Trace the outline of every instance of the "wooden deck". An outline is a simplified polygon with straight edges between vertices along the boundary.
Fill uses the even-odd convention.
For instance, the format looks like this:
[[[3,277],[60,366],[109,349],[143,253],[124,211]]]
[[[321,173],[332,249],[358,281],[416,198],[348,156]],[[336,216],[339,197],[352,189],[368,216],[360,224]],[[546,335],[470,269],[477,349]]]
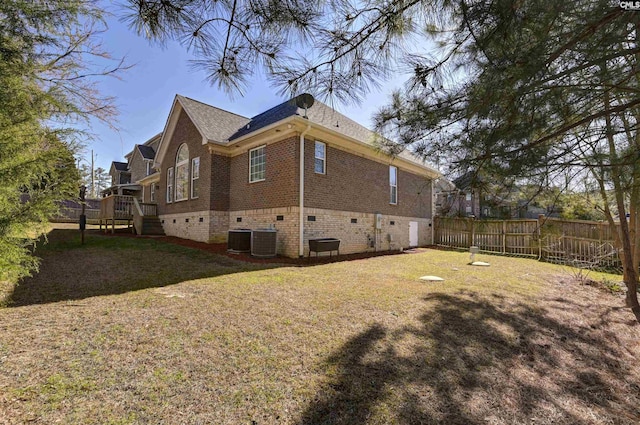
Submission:
[[[136,197],[128,195],[112,195],[101,199],[99,220],[100,228],[102,230],[102,224],[105,223],[105,232],[108,231],[109,225],[111,225],[111,230],[114,234],[116,222],[121,222],[126,221],[127,225],[132,227],[132,232],[139,234],[143,234],[143,229],[149,227],[147,222],[157,221],[157,204],[153,203],[143,203],[138,201]],[[155,229],[154,234],[158,234],[158,229]]]
[[[133,224],[133,220],[134,196],[124,195],[112,195],[101,199],[100,207],[99,220],[100,229],[102,229],[102,225],[105,224],[105,232],[107,232],[110,224],[111,226],[111,232],[114,233],[116,222],[126,222],[129,227]]]

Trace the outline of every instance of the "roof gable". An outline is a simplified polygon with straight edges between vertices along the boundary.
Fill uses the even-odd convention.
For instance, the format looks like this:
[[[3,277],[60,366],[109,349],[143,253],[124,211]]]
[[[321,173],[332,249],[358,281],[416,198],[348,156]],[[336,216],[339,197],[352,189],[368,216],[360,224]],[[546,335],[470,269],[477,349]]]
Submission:
[[[136,145],[136,147],[143,159],[152,160],[156,157],[155,156],[156,152],[155,151],[152,147],[143,145]]]
[[[203,144],[210,142],[221,144],[226,144],[230,136],[237,131],[237,129],[245,125],[249,122],[249,118],[244,117],[180,95],[176,95],[159,142],[155,157],[154,166],[158,167],[164,157],[170,139],[172,138],[179,115],[183,111],[185,112],[203,138]]]
[[[201,102],[179,95],[176,96],[183,108],[203,137],[209,141],[220,143],[224,143],[240,128],[250,122],[249,118],[244,117]]]
[[[128,164],[124,162],[114,161],[113,161],[111,166],[110,169],[110,175],[114,175],[113,174],[114,171],[123,172],[128,172]]]

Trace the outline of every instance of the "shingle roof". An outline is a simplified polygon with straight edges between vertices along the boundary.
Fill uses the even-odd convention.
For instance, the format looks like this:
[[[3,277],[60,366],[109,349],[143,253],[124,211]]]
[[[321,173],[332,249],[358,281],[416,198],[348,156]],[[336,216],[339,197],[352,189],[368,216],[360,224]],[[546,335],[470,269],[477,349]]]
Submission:
[[[200,102],[180,95],[176,95],[188,115],[206,139],[220,143],[224,143],[240,128],[249,123],[250,119]]]
[[[207,140],[226,144],[290,117],[296,116],[305,117],[305,110],[297,107],[296,102],[297,97],[284,102],[250,119],[177,94],[176,98],[202,135]],[[310,122],[342,134],[363,143],[374,145],[375,133],[354,121],[325,104],[316,100],[313,105],[306,110],[306,116]],[[423,160],[409,152],[401,152],[398,156],[415,163],[425,165]]]
[[[154,159],[155,157],[155,151],[152,147],[143,145],[137,145],[137,147],[139,151],[143,158],[148,159]]]
[[[117,171],[124,171],[124,172],[128,171],[128,164],[124,162],[113,161],[113,165]]]
[[[342,134],[351,138],[370,145],[374,145],[375,137],[375,133],[367,128],[354,121],[327,105],[319,101],[315,100],[313,105],[307,109],[306,114],[309,121]],[[229,138],[230,142],[234,140],[255,131],[268,126],[286,118],[297,115],[303,117],[305,116],[305,110],[297,107],[296,102],[297,96],[276,106],[252,118],[248,125],[241,128]],[[407,151],[403,151],[398,154],[398,156],[407,160],[424,165],[424,161],[415,155]]]
[[[313,105],[306,110],[309,121],[335,131],[362,142],[371,143],[374,137],[374,133],[370,130],[341,114],[322,102],[315,101]],[[294,98],[278,105],[262,113],[255,116],[248,122],[249,126],[245,125],[234,133],[229,139],[231,141],[270,125],[289,117],[297,115],[303,117],[305,114],[305,110],[297,107],[295,102],[296,98]]]

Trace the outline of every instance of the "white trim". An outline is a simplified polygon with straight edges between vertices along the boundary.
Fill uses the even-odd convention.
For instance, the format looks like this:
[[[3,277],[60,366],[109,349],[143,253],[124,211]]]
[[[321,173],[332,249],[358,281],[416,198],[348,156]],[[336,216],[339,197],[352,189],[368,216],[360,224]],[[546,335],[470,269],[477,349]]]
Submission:
[[[390,189],[389,196],[390,196],[389,200],[391,205],[398,205],[398,167],[391,165],[389,167],[389,191]],[[391,173],[395,169],[394,176],[395,183],[392,182]],[[395,193],[394,192],[393,189],[395,189]],[[394,193],[395,195],[395,200],[394,197]]]
[[[156,202],[155,194],[156,190],[155,191],[156,183],[154,182],[153,181],[150,185],[150,202]]]
[[[160,172],[157,171],[153,174],[145,177],[137,181],[136,183],[141,184],[146,184],[150,182],[158,182],[160,179]]]
[[[163,159],[168,148],[169,142],[175,130],[179,114],[183,108],[178,99],[178,95],[175,96],[171,109],[163,130],[154,161],[154,168],[160,168]]]
[[[190,179],[189,160],[189,149],[187,143],[182,143],[178,148],[176,152],[175,162],[174,181],[174,200],[175,202],[187,200],[189,199],[189,188],[188,188]],[[179,167],[186,167],[185,183],[187,184],[186,193],[182,193],[182,197],[178,199],[178,175]],[[186,158],[178,162],[178,156],[180,152],[184,148],[186,148],[187,155]]]
[[[311,128],[311,124],[309,123],[306,129],[300,133],[299,142],[300,146],[299,169],[299,229],[298,254],[300,258],[304,257],[304,231],[305,227],[304,216],[304,199],[305,157],[304,152],[305,136]]]
[[[266,145],[262,145],[248,151],[248,175],[249,183],[254,183],[267,180],[266,179]],[[256,151],[261,149],[265,150],[263,155],[264,159],[264,177],[260,179],[252,179],[252,160],[251,156],[252,152]]]
[[[168,168],[167,169],[167,179],[165,199],[166,203],[172,203],[173,201],[174,178],[174,167],[170,167]]]
[[[197,199],[198,197],[199,196],[194,196],[194,181],[197,180],[199,181],[200,169],[200,157],[195,157],[191,159],[191,167],[190,174],[191,172],[190,185],[190,193],[191,199]],[[197,170],[197,176],[194,176],[194,170]],[[198,163],[197,167],[194,166],[195,163]]]

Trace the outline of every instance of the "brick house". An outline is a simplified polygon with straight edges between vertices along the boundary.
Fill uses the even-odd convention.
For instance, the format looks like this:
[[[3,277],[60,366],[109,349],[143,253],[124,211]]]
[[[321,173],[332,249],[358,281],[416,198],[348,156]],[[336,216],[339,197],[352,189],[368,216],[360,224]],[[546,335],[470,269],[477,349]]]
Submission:
[[[269,228],[277,230],[277,253],[290,258],[308,254],[308,239],[331,236],[341,240],[340,253],[395,249],[432,243],[433,181],[441,174],[408,154],[391,157],[376,149],[372,132],[318,101],[306,109],[298,108],[295,97],[250,119],[182,96],[176,95],[164,129],[159,137],[152,169],[159,171],[137,179],[132,169],[132,180],[149,189],[142,192],[150,194],[153,186],[158,215],[166,234],[206,242],[225,242],[230,228]]]

